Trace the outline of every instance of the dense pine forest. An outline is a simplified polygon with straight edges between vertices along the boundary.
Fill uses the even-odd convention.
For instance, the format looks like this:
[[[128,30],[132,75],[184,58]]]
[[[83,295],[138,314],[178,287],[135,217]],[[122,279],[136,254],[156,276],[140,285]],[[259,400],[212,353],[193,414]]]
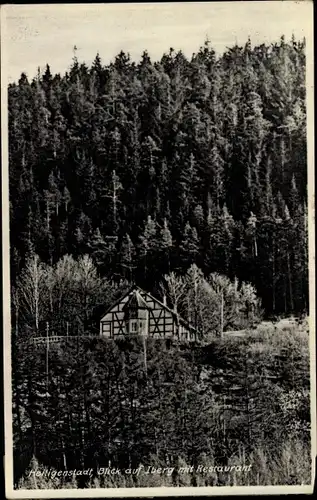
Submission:
[[[52,488],[308,484],[310,480],[310,425],[309,336],[305,315],[308,311],[308,282],[305,42],[281,38],[278,43],[253,47],[249,39],[243,47],[236,45],[217,57],[208,39],[190,59],[172,48],[154,63],[146,50],[137,64],[121,51],[110,64],[104,65],[98,53],[90,67],[77,59],[76,49],[68,72],[53,75],[49,66],[30,81],[23,72],[18,82],[9,84],[9,150],[14,468],[14,488]],[[111,340],[98,336],[100,317],[134,283],[161,299],[197,328],[200,337],[190,344],[137,338]],[[47,334],[65,335],[62,343],[34,346],[29,337]],[[167,468],[172,473],[132,474],[140,465]],[[97,475],[98,468],[120,468],[120,474]],[[73,469],[93,471],[88,477],[71,475]],[[219,466],[217,470],[202,473],[197,467]],[[251,466],[248,473],[225,468]],[[49,476],[33,474],[36,469],[52,471]]]
[[[244,47],[234,46],[218,58],[208,41],[189,59],[171,48],[158,62],[152,62],[146,50],[137,65],[123,51],[109,65],[103,65],[98,53],[91,67],[79,62],[75,52],[69,71],[63,75],[53,75],[49,66],[30,82],[24,73],[17,83],[9,84],[10,225],[11,233],[11,278],[14,286],[28,255],[38,255],[41,261],[53,266],[67,254],[76,258],[87,254],[93,259],[99,274],[114,283],[135,282],[149,291],[155,291],[164,275],[174,272],[182,276],[193,263],[207,276],[214,272],[254,285],[266,314],[284,314],[304,312],[308,309],[307,254],[307,205],[305,79],[305,42],[293,39],[287,43],[283,36],[278,43],[253,47],[249,39]]]

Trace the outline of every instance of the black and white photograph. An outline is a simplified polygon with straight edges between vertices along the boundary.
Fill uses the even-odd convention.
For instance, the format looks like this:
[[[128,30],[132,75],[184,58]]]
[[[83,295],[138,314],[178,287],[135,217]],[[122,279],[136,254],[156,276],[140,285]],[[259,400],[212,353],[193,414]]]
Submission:
[[[316,431],[315,387],[314,230],[313,73],[313,2],[275,1],[187,2],[1,5],[2,184],[5,438],[5,473],[7,498],[65,498],[275,493],[309,493],[313,492]]]

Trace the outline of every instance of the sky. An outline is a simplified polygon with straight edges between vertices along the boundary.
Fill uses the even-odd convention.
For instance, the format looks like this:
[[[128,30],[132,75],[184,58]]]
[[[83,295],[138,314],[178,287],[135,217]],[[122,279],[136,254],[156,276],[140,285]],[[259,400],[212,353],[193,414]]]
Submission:
[[[104,64],[108,64],[122,50],[130,54],[132,60],[138,61],[143,51],[147,50],[153,61],[157,60],[172,47],[176,50],[182,50],[186,56],[191,57],[208,38],[215,51],[220,54],[228,47],[236,43],[243,45],[250,35],[252,44],[278,41],[282,34],[289,40],[293,33],[299,39],[310,37],[312,32],[312,2],[308,0],[293,1],[289,0],[277,0],[273,1],[258,1],[167,3],[87,4],[2,5],[1,18],[1,27],[4,59],[8,81],[16,81],[24,71],[32,79],[36,74],[39,66],[43,70],[48,62],[53,73],[64,73],[70,66],[74,55],[73,46],[78,47],[76,54],[80,62],[92,63],[98,51]]]

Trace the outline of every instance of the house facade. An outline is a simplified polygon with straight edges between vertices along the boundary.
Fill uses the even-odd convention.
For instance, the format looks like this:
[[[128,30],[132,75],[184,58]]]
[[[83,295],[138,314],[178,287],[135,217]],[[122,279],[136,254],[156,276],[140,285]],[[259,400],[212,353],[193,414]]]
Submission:
[[[138,287],[134,287],[108,309],[100,321],[100,335],[113,339],[125,336],[140,336],[164,339],[171,338],[186,341],[192,341],[196,339],[196,330],[189,324],[165,304]]]

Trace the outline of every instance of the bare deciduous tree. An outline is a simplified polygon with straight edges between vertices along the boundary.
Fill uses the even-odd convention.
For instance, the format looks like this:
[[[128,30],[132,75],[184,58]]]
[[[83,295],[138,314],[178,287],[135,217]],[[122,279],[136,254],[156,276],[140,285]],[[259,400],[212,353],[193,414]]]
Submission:
[[[28,259],[22,272],[18,280],[17,288],[21,306],[21,311],[23,311],[27,318],[27,324],[38,334],[40,321],[46,306],[47,296],[47,270],[45,265],[40,260],[38,255],[34,254]]]

